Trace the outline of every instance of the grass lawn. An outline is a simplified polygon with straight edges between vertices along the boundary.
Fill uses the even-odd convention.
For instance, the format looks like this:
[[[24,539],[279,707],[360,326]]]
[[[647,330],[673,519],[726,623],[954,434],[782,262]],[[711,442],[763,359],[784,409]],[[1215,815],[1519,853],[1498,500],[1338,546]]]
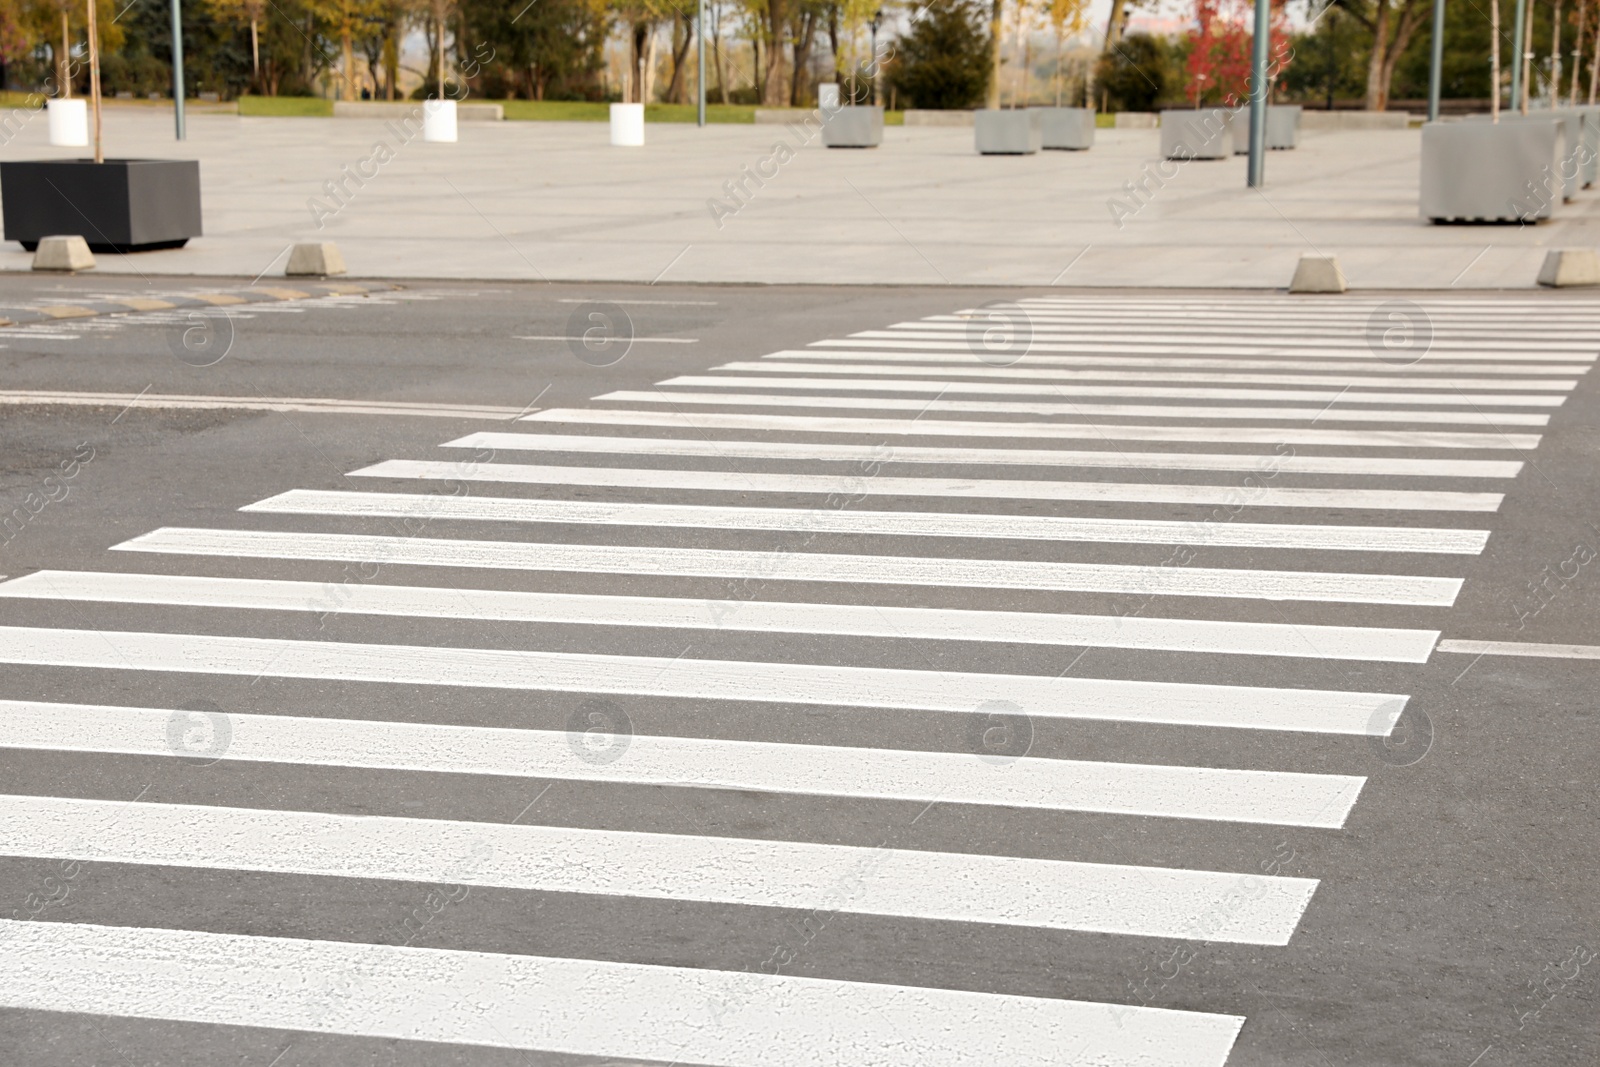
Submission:
[[[314,97],[278,97],[244,95],[238,98],[238,114],[245,116],[263,116],[324,117],[331,116],[333,111],[331,100]]]

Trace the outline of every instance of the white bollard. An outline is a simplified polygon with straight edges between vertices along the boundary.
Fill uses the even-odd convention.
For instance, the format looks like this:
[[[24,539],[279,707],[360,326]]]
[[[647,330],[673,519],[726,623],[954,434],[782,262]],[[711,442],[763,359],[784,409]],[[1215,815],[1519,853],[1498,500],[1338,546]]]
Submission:
[[[457,103],[453,100],[426,100],[423,105],[424,115],[424,123],[423,138],[425,142],[452,143],[457,142]]]
[[[644,107],[643,103],[612,103],[610,107],[610,139],[613,146],[637,147],[645,144],[645,128]]]
[[[88,143],[88,122],[86,101],[79,99],[50,99],[47,103],[49,143],[54,146],[86,147]]]

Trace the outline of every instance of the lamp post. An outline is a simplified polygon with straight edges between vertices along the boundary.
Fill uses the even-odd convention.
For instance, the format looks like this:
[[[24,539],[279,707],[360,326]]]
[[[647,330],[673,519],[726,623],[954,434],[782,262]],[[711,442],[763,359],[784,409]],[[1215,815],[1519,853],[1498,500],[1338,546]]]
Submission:
[[[1271,0],[1255,0],[1254,35],[1252,45],[1252,73],[1250,89],[1250,130],[1247,183],[1249,188],[1260,188],[1264,182],[1264,159],[1266,139],[1266,112],[1269,91],[1268,76],[1268,62],[1271,12],[1270,8]]]
[[[171,0],[172,50],[172,82],[175,110],[176,139],[180,141],[185,140],[184,82],[183,49],[181,15],[181,0]]]
[[[696,32],[698,36],[697,53],[697,125],[703,128],[706,124],[706,76],[705,19],[706,11],[705,0],[697,0]]]
[[[1433,0],[1433,21],[1430,63],[1428,110],[1428,121],[1434,122],[1439,120],[1442,72],[1443,43],[1445,20],[1445,0]]]

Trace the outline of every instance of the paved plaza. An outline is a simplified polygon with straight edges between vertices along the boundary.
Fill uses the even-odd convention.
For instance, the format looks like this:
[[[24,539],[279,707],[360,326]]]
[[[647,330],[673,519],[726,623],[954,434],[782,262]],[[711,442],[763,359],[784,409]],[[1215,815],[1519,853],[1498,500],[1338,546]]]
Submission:
[[[357,277],[739,283],[1185,287],[1284,287],[1302,252],[1338,255],[1352,288],[1529,288],[1548,248],[1596,246],[1600,192],[1585,191],[1554,220],[1537,226],[1432,226],[1417,219],[1419,131],[1305,131],[1300,149],[1269,154],[1264,191],[1245,188],[1245,157],[1167,166],[1160,178],[1157,130],[1099,130],[1091,152],[979,157],[969,128],[891,127],[877,150],[828,150],[783,126],[651,125],[643,149],[612,148],[602,123],[463,123],[458,144],[429,144],[382,120],[191,115],[187,142],[174,143],[170,115],[139,109],[106,109],[107,156],[193,157],[201,160],[206,235],[180,250],[98,258],[101,272],[243,276],[282,274],[291,242],[333,239]],[[69,157],[82,151],[47,146],[44,118],[36,117],[0,151],[0,159]],[[27,270],[30,258],[11,242],[0,253],[0,270]]]

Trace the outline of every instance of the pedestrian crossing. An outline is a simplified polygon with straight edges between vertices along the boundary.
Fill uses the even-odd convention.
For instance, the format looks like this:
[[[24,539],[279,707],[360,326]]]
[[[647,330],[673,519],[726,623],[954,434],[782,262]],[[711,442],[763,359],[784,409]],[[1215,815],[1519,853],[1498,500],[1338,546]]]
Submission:
[[[1218,843],[1262,826],[1338,835],[1362,803],[1369,743],[1394,731],[1410,698],[1320,667],[1385,665],[1390,680],[1427,661],[1462,587],[1461,562],[1484,552],[1506,493],[1593,362],[1600,302],[1425,297],[1401,309],[1428,341],[1395,357],[1374,327],[1393,302],[1234,295],[1219,298],[1050,295],[963,309],[725,362],[524,416],[514,432],[474,432],[246,504],[229,523],[129,531],[97,570],[42,570],[0,581],[0,663],[69,691],[91,678],[161,699],[77,701],[0,692],[0,749],[74,759],[90,779],[119,760],[214,761],[214,793],[131,800],[70,789],[0,795],[0,856],[164,871],[174,924],[0,917],[0,1007],[684,1064],[1222,1065],[1251,1029],[1241,998],[1212,992],[1178,1007],[1084,992],[1085,973],[1065,971],[1055,994],[1017,993],[977,958],[928,981],[912,935],[953,928],[1094,939],[1131,972],[1153,938],[1282,952],[1339,869],[1264,872],[1167,854],[1144,829],[1165,819]],[[493,927],[558,894],[600,914],[649,900],[718,917],[726,942],[645,938],[620,950],[506,951],[445,925],[429,947],[382,936],[182,921],[186,896],[222,877],[300,879],[313,900],[354,886],[447,885],[488,892],[478,914]],[[887,934],[869,973],[836,974],[822,951],[773,963],[771,945],[740,940],[749,915],[792,915],[807,947],[834,918]],[[1075,834],[918,838],[919,812],[944,809],[1047,820],[1099,819],[1132,854],[1114,861]],[[587,817],[490,821],[469,799],[497,782],[589,790]],[[825,803],[739,826],[668,823],[616,800],[646,791],[661,812],[768,795]],[[1094,730],[1105,747],[1158,730],[1238,761],[1079,758],[1059,738]],[[458,803],[405,815],[365,808],[330,783],[456,782]],[[1245,743],[1344,744],[1341,766],[1312,773],[1247,757]],[[244,707],[194,712],[196,691],[222,699],[259,684],[268,695]],[[863,840],[837,829],[827,811],[883,827]]]

